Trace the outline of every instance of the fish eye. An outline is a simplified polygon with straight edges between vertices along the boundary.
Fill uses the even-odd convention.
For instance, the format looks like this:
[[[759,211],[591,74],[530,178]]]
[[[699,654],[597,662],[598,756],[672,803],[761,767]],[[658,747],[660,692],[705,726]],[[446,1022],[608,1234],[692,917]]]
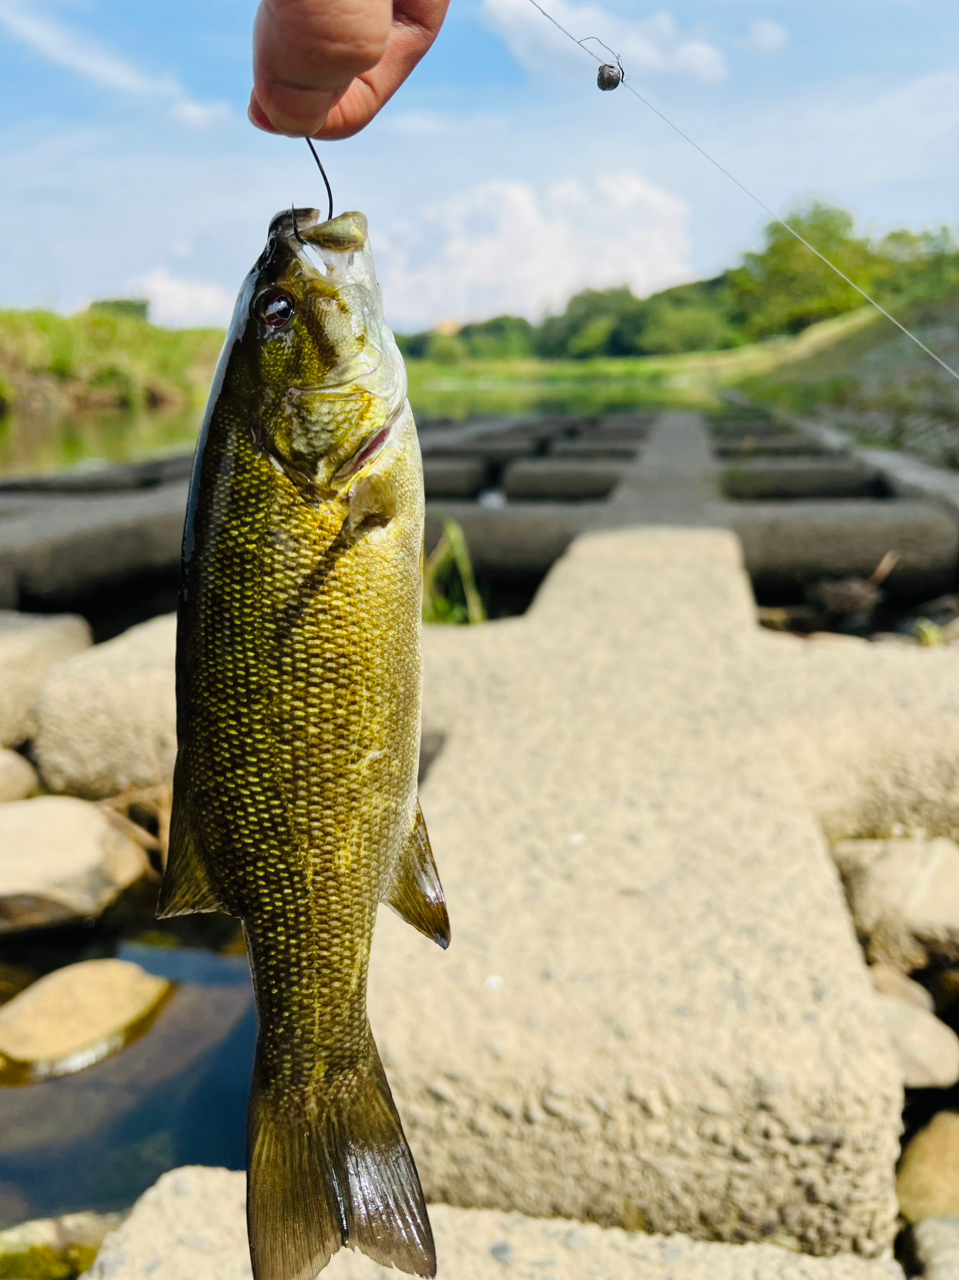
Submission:
[[[295,307],[293,297],[283,289],[275,289],[264,296],[261,300],[259,308],[260,316],[265,323],[272,328],[277,329],[286,325],[293,316]]]

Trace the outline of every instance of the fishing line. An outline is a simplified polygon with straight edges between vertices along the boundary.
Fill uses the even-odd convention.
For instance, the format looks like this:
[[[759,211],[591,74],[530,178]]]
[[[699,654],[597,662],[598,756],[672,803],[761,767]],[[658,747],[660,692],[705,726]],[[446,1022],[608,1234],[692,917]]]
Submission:
[[[620,75],[619,83],[736,186],[779,225],[803,245],[940,366],[959,383],[959,373],[908,329],[867,292],[856,283],[768,205],[630,84],[623,70],[620,58],[613,52]],[[603,67],[603,60],[593,50],[586,48],[586,41],[595,38],[589,36],[580,41],[535,0],[529,0],[535,9],[579,48]]]
[[[328,200],[328,221],[333,219],[333,196],[330,183],[312,140],[307,136],[306,141],[321,175],[326,189]]]

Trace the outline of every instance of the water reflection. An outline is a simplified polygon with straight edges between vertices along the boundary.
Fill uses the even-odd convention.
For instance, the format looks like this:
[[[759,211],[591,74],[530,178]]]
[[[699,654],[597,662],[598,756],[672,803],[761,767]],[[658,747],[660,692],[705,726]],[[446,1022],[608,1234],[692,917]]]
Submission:
[[[124,462],[139,461],[194,448],[202,415],[200,406],[173,412],[129,412],[119,411],[88,413],[74,417],[14,414],[0,420],[0,475],[44,475],[88,469]]]

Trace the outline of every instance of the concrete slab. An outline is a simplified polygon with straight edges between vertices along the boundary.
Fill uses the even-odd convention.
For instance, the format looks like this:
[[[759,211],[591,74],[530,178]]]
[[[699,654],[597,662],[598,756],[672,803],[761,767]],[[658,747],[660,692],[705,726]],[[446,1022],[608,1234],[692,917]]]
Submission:
[[[620,479],[621,469],[616,462],[595,460],[595,456],[587,454],[582,461],[571,457],[521,460],[508,465],[503,475],[503,489],[510,499],[599,500],[606,498]]]
[[[145,573],[178,572],[187,490],[186,481],[126,492],[15,494],[0,500],[0,568],[14,579],[19,600],[27,599],[32,607],[67,603],[106,587],[113,589]]]
[[[430,1209],[437,1247],[439,1280],[502,1280],[504,1274],[522,1280],[860,1280],[902,1280],[903,1274],[897,1263],[846,1257],[819,1259],[799,1256],[767,1244],[735,1246],[699,1243],[682,1236],[645,1236],[557,1219],[535,1220],[517,1214],[461,1210],[438,1204]],[[168,1172],[140,1199],[129,1218],[106,1239],[90,1275],[91,1280],[251,1280],[244,1212],[245,1175],[220,1169],[188,1167]],[[349,1250],[341,1250],[322,1274],[325,1280],[387,1280],[398,1275]]]
[[[881,497],[882,480],[877,470],[853,459],[820,457],[747,460],[731,464],[721,473],[721,487],[726,497],[735,500],[792,499],[803,498],[824,499]]]
[[[423,806],[451,906],[454,946],[442,960],[401,922],[383,917],[374,954],[370,1013],[428,1192],[436,1200],[733,1240],[770,1237],[816,1254],[854,1248],[871,1255],[889,1246],[895,1214],[892,1185],[901,1102],[898,1078],[830,858],[788,768],[755,710],[752,675],[754,614],[734,538],[719,531],[644,530],[582,538],[556,567],[526,617],[469,631],[431,629],[427,638],[427,725],[448,736],[423,789]]]
[[[959,839],[959,651],[953,648],[923,649],[841,637],[813,641],[764,630],[757,632],[752,667],[758,710],[774,733],[804,791],[807,800],[830,839],[889,836],[897,829],[923,828],[929,835]]]
[[[424,460],[423,467],[425,492],[428,500],[439,497],[474,498],[484,486],[487,470],[485,462],[477,460],[427,456]]]
[[[730,504],[728,519],[741,541],[746,566],[760,594],[794,593],[808,583],[826,577],[869,576],[887,551],[896,551],[901,558],[883,586],[892,595],[904,593],[916,600],[929,599],[953,589],[959,572],[959,525],[936,504],[926,501],[865,499],[827,501],[761,502]]]

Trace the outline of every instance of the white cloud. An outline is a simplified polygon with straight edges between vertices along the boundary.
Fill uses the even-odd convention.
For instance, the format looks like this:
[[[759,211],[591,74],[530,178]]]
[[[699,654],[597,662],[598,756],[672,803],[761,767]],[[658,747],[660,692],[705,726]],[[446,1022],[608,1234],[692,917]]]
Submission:
[[[174,327],[191,327],[224,326],[230,321],[236,298],[218,283],[174,276],[164,267],[160,266],[130,283],[129,292],[133,295],[147,298],[150,303],[150,318],[153,323]]]
[[[416,224],[394,224],[374,236],[374,247],[391,318],[399,328],[428,327],[443,316],[468,321],[506,312],[537,318],[550,309],[559,308],[577,289],[628,284],[641,295],[690,277],[689,209],[685,203],[633,173],[605,174],[589,185],[573,180],[558,181],[540,193],[525,181],[488,180],[425,210]]]
[[[230,114],[225,103],[201,103],[190,98],[175,78],[151,76],[82,32],[71,28],[33,10],[21,0],[0,0],[0,25],[12,36],[46,59],[75,73],[101,87],[118,93],[166,103],[173,119],[190,127],[203,127]]]
[[[679,72],[710,82],[721,80],[728,74],[725,58],[719,49],[701,39],[683,35],[671,15],[663,11],[641,20],[626,19],[594,4],[577,5],[564,0],[549,0],[549,13],[578,40],[595,35],[620,56],[627,74],[646,72]],[[531,72],[568,72],[575,70],[582,74],[584,58],[576,46],[526,0],[483,0],[482,15],[487,25],[503,40],[514,57]],[[585,47],[602,58],[606,56],[600,46],[591,40]]]
[[[762,54],[774,54],[783,48],[788,42],[788,31],[781,23],[767,19],[757,19],[750,24],[746,37],[743,43],[746,48]]]

